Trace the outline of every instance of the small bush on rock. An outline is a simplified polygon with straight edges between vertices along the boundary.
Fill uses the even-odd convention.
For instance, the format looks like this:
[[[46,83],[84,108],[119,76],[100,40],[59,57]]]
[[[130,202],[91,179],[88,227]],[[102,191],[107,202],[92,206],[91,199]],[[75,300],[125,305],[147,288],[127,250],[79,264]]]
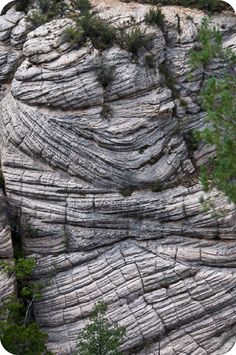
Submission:
[[[101,64],[97,69],[97,77],[99,82],[100,82],[104,89],[106,89],[109,84],[111,83],[114,78],[114,66],[112,66]]]
[[[139,27],[135,27],[130,31],[129,32],[122,29],[120,31],[119,42],[120,46],[128,51],[132,52],[135,55],[137,55],[139,50],[147,46],[149,39],[146,34],[146,33],[142,31]]]
[[[165,24],[165,17],[161,10],[160,9],[154,10],[156,9],[150,9],[150,10],[145,16],[145,22],[146,24],[155,25],[163,29]]]

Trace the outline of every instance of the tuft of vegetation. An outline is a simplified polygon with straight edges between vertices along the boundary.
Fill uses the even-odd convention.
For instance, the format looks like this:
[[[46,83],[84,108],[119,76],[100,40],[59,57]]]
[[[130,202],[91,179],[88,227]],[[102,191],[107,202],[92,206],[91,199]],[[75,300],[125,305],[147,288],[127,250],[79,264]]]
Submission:
[[[80,28],[81,28],[85,35],[85,36],[89,37],[94,47],[98,49],[103,50],[113,46],[114,43],[117,37],[117,30],[111,25],[106,21],[103,20],[97,16],[93,14],[86,12],[83,16],[78,18],[77,23]]]
[[[155,68],[156,64],[155,62],[155,58],[153,54],[146,54],[144,58],[144,62],[147,67],[151,68]]]
[[[123,354],[118,350],[126,333],[125,328],[117,325],[110,326],[105,316],[107,308],[106,303],[99,301],[94,305],[91,315],[90,322],[79,335],[78,340],[77,349],[77,354],[82,355],[91,355],[89,354],[97,355],[106,354],[115,355],[119,355]]]
[[[110,105],[105,103],[102,105],[101,116],[106,119],[110,117],[112,114],[112,109]]]
[[[4,189],[5,187],[5,180],[1,169],[0,172],[0,187]]]
[[[197,66],[201,65],[204,67],[209,64],[211,60],[220,56],[221,56],[222,52],[222,37],[220,31],[215,28],[211,29],[210,30],[208,22],[206,18],[204,18],[200,29],[197,38],[201,45],[201,46],[200,50],[191,52],[190,62],[193,67],[197,67]]]
[[[29,280],[36,265],[35,259],[31,258],[26,259],[20,258],[15,260],[14,263],[2,262],[0,266],[4,272],[15,274],[17,282],[18,295],[13,295],[5,300],[2,304],[0,310],[0,337],[2,344],[7,351],[19,355],[31,355],[52,354],[47,349],[45,344],[48,338],[47,334],[41,331],[36,323],[33,321],[32,310],[33,303],[41,298],[41,290],[44,285],[39,282],[33,282]]]
[[[173,5],[200,9],[211,13],[214,12],[221,11],[227,9],[232,9],[229,5],[225,3],[220,0],[136,0],[136,1],[144,3],[146,3],[154,5]],[[123,2],[129,2],[132,0],[123,0]]]
[[[157,179],[157,180],[152,183],[151,186],[151,191],[154,192],[161,192],[162,190],[162,188],[160,180]]]
[[[165,83],[166,85],[171,91],[174,99],[178,98],[178,93],[175,86],[176,84],[175,78],[173,76],[168,67],[165,63],[161,63],[159,66],[159,71],[164,78]]]
[[[131,196],[134,191],[134,188],[132,187],[127,187],[129,188],[120,189],[119,192],[123,197],[126,197]]]
[[[77,10],[80,10],[81,14],[85,14],[90,11],[91,7],[91,5],[89,1],[90,0],[72,0],[72,2],[71,3],[73,8]]]
[[[188,152],[189,152],[191,156],[195,150],[196,151],[198,149],[198,145],[199,141],[197,140],[193,130],[186,132],[183,136]]]
[[[69,42],[71,43],[73,47],[78,47],[76,46],[82,45],[83,41],[83,32],[81,31],[76,27],[67,27],[64,32],[63,35],[63,41],[65,42]]]
[[[16,11],[25,12],[27,12],[30,2],[30,0],[18,0],[16,4]]]
[[[114,78],[114,66],[104,65],[106,64],[102,64],[97,68],[96,75],[97,73],[97,78],[100,83],[103,87],[105,90],[113,80]]]
[[[206,119],[207,127],[201,131],[198,131],[195,135],[197,139],[205,142],[215,147],[215,157],[209,160],[209,165],[201,168],[200,180],[205,191],[209,190],[213,185],[223,192],[234,202],[236,202],[236,103],[236,81],[233,69],[236,62],[236,57],[231,50],[222,48],[222,41],[221,34],[215,28],[210,29],[206,18],[200,28],[198,37],[201,44],[202,48],[199,52],[192,52],[191,57],[191,61],[193,66],[201,65],[206,66],[214,59],[224,59],[226,66],[217,78],[214,74],[206,79],[201,92],[201,97],[202,107],[206,113]]]
[[[120,47],[128,51],[129,51],[135,55],[137,55],[139,50],[143,48],[147,47],[148,42],[149,38],[144,31],[142,31],[139,27],[135,27],[130,31],[129,32],[124,30],[125,29],[120,29],[119,41]]]
[[[165,24],[165,17],[161,10],[159,9],[150,9],[148,13],[145,16],[145,23],[151,25],[155,25],[162,29],[164,28]]]
[[[36,28],[47,22],[52,20],[55,18],[59,18],[63,16],[64,16],[65,11],[68,9],[68,5],[63,1],[57,0],[37,0],[36,4],[38,8],[38,9],[31,12],[26,18],[31,27]]]

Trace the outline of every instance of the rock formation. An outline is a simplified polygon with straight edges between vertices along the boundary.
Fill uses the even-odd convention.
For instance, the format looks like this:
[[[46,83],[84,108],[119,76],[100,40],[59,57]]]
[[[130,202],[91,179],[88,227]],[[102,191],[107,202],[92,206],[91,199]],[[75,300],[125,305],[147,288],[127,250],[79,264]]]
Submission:
[[[1,81],[0,136],[1,165],[5,181],[5,193],[12,214],[19,217],[23,230],[22,241],[25,254],[38,260],[35,274],[47,282],[41,300],[34,303],[34,316],[39,325],[49,335],[48,348],[55,354],[72,354],[75,348],[78,333],[88,321],[91,309],[97,300],[102,299],[108,304],[108,321],[126,326],[127,334],[121,350],[124,354],[155,355],[189,354],[193,355],[224,354],[232,346],[236,330],[236,207],[217,191],[205,194],[198,183],[197,167],[211,153],[209,148],[201,144],[196,152],[188,143],[188,132],[204,124],[204,115],[200,107],[199,93],[205,73],[202,68],[193,71],[189,63],[190,50],[196,48],[198,30],[204,13],[197,10],[171,6],[162,7],[166,22],[164,30],[144,24],[144,17],[151,6],[137,3],[126,3],[115,0],[93,1],[102,18],[107,19],[117,26],[124,25],[129,29],[137,22],[150,36],[148,49],[140,49],[137,58],[117,45],[100,52],[89,43],[77,49],[63,39],[64,30],[74,22],[70,19],[55,19],[28,33],[25,14],[11,9],[0,17],[0,77]],[[236,49],[236,16],[232,13],[226,12],[211,16],[210,22],[223,32],[224,46]],[[1,259],[12,257],[10,234],[5,217],[5,205],[2,204],[0,222]],[[114,78],[106,89],[99,83],[97,70],[101,64],[114,66]],[[14,281],[1,274],[0,283],[3,294],[14,291]],[[161,63],[174,78],[175,94],[168,86],[168,79],[160,68]],[[225,64],[216,60],[209,70],[217,73]],[[153,54],[154,65],[151,69],[145,62],[146,53]],[[202,195],[211,205],[206,209],[201,202]],[[102,115],[104,106],[109,109],[109,115]]]

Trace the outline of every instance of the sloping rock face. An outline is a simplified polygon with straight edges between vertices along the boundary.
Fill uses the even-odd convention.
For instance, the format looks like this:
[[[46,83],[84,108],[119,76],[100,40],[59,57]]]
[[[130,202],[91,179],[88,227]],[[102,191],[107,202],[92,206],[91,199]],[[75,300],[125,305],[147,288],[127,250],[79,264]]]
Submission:
[[[205,73],[200,69],[193,71],[189,64],[189,51],[195,48],[197,32],[204,14],[194,10],[177,7],[163,7],[166,23],[164,31],[144,24],[143,19],[150,6],[134,3],[127,4],[116,1],[93,1],[101,16],[117,25],[124,24],[129,28],[136,22],[151,35],[147,50],[140,50],[138,58],[117,46],[100,52],[89,43],[77,50],[63,40],[64,29],[73,22],[69,19],[53,20],[26,35],[23,15],[12,10],[0,19],[2,24],[0,53],[4,59],[0,62],[4,97],[1,103],[1,160],[7,198],[13,214],[18,215],[24,230],[23,247],[27,255],[37,259],[36,277],[40,276],[46,283],[41,300],[34,304],[35,319],[49,335],[48,347],[55,354],[72,354],[75,349],[78,333],[87,324],[91,310],[95,302],[102,299],[108,304],[108,320],[126,327],[127,334],[121,350],[125,354],[170,355],[179,354],[200,355],[225,353],[232,345],[236,330],[236,209],[217,190],[207,195],[202,191],[197,179],[197,167],[209,153],[209,148],[202,146],[194,153],[187,139],[189,130],[203,126],[204,114],[201,110],[198,96]],[[211,22],[223,32],[225,46],[233,48],[236,44],[236,18],[231,12],[211,17]],[[97,71],[101,64],[114,66],[114,78],[105,90],[99,81]],[[166,74],[159,68],[162,63],[175,80],[175,94],[169,89]],[[144,60],[147,54],[153,54],[154,66],[150,69]],[[217,72],[224,67],[224,63],[214,62],[209,70]],[[8,25],[6,15],[17,20]],[[109,114],[105,117],[102,110],[109,107]],[[200,202],[202,195],[210,208]]]

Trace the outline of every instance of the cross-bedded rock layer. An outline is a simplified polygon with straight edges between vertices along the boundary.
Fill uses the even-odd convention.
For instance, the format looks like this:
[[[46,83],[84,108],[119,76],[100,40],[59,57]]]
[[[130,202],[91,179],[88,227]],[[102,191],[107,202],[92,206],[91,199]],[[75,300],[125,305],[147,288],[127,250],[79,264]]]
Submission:
[[[164,31],[144,24],[143,19],[150,6],[116,1],[93,2],[102,16],[118,26],[122,23],[131,28],[135,19],[151,37],[147,49],[139,51],[138,58],[117,46],[101,52],[93,48],[90,42],[76,50],[62,38],[65,28],[74,22],[69,19],[54,20],[29,33],[25,42],[25,16],[12,10],[0,18],[1,54],[1,77],[4,89],[1,105],[1,160],[7,198],[13,213],[17,214],[24,230],[23,245],[25,252],[38,260],[35,274],[47,282],[42,299],[34,304],[35,319],[49,335],[48,347],[56,354],[73,354],[78,333],[88,321],[90,311],[97,300],[102,299],[108,304],[108,320],[126,326],[127,335],[122,347],[123,354],[190,354],[223,354],[231,345],[236,332],[236,244],[235,207],[216,191],[206,196],[197,182],[197,166],[212,151],[203,145],[195,152],[191,151],[186,135],[193,127],[202,127],[204,115],[201,110],[198,96],[205,73],[200,69],[193,71],[189,64],[189,51],[195,48],[197,32],[204,14],[194,10],[175,7],[163,7],[166,23]],[[236,17],[229,13],[211,17],[211,22],[219,27],[223,33],[225,46],[234,48],[236,41]],[[114,78],[105,90],[98,79],[97,70],[101,64],[114,66]],[[175,80],[175,96],[168,87],[167,79],[160,66],[163,62]],[[144,63],[146,53],[153,54],[154,67],[150,68]],[[224,67],[224,63],[216,62],[208,69],[216,73]],[[101,114],[105,104],[109,106],[110,114],[106,118]],[[14,76],[10,87],[7,80]],[[200,202],[203,195],[206,203]]]

